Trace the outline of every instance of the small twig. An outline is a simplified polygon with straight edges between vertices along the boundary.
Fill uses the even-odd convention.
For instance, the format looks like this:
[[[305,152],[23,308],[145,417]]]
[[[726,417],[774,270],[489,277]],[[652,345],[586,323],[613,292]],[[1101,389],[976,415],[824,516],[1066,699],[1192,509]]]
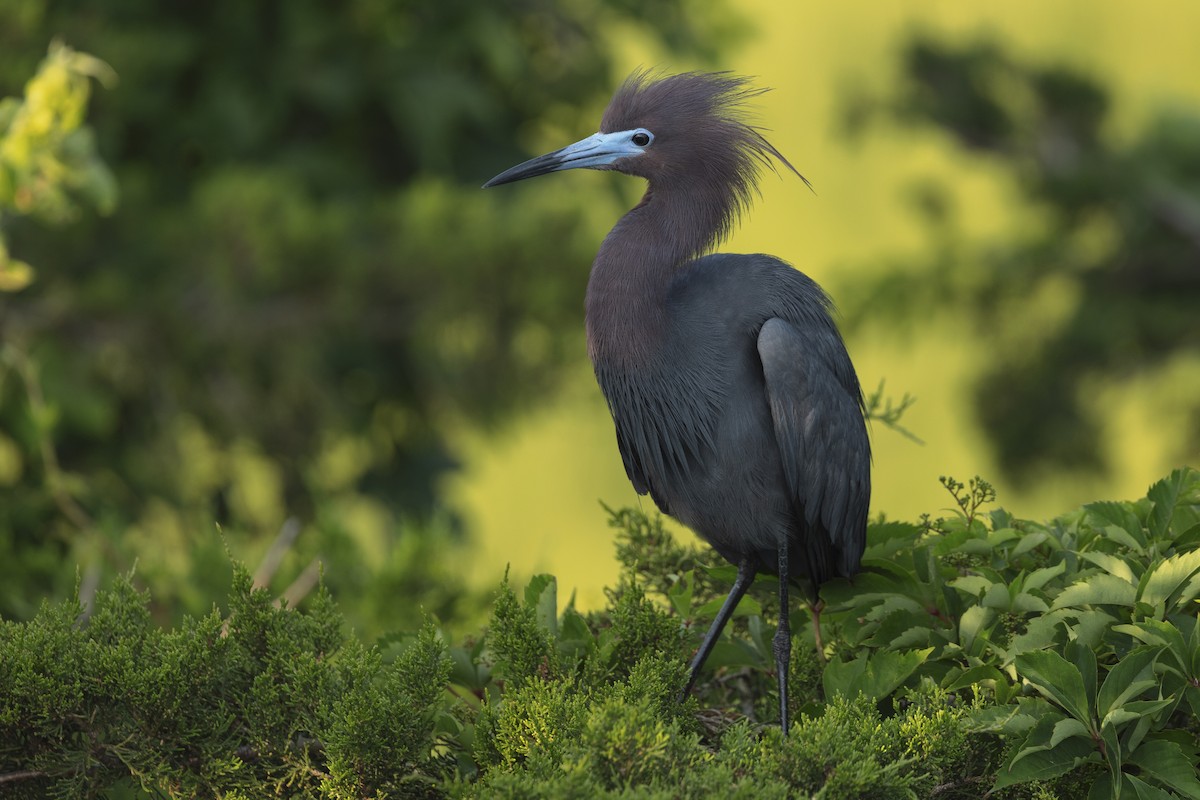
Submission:
[[[0,784],[40,778],[49,777],[49,774],[43,771],[33,770],[24,771],[0,774]]]
[[[285,604],[289,608],[294,608],[309,594],[319,581],[321,569],[321,563],[319,559],[314,558],[303,571],[281,595],[276,604]]]
[[[925,445],[924,441],[910,430],[899,424],[900,420],[904,414],[916,401],[915,397],[906,392],[897,405],[890,397],[885,399],[883,395],[886,381],[881,380],[877,389],[865,398],[865,417],[870,420],[877,420],[886,426],[894,430],[919,445]]]
[[[278,569],[284,557],[298,536],[301,530],[300,522],[294,517],[289,517],[282,525],[277,536],[262,559],[253,576],[253,588],[266,588]]]

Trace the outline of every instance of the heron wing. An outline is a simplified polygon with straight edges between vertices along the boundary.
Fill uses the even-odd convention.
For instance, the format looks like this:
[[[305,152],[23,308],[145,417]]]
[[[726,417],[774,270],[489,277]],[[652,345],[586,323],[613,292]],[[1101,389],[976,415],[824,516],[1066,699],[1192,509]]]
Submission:
[[[802,337],[796,327],[782,318],[772,318],[763,325],[757,340],[773,425],[787,485],[811,535],[823,529],[835,553],[835,571],[847,576],[857,571],[865,543],[866,522],[870,492],[870,449],[857,386],[847,387],[838,377],[835,359],[849,359],[835,330],[823,335],[833,341]]]

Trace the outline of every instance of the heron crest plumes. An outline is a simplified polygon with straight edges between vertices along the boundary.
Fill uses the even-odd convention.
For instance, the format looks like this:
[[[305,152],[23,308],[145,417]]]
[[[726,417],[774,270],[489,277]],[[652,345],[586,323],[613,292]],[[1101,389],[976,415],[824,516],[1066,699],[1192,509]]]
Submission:
[[[691,223],[706,230],[696,230],[696,242],[688,255],[693,256],[706,252],[728,236],[739,216],[748,210],[758,193],[758,180],[763,167],[776,171],[775,160],[809,183],[750,121],[751,102],[768,90],[751,86],[748,79],[724,72],[710,73],[692,72],[660,77],[646,70],[633,73],[616,92],[602,118],[600,132],[645,128],[655,135],[654,145],[645,156],[619,166],[620,170],[648,178],[650,185],[647,200],[664,191],[681,192],[690,198],[689,207],[696,213]]]

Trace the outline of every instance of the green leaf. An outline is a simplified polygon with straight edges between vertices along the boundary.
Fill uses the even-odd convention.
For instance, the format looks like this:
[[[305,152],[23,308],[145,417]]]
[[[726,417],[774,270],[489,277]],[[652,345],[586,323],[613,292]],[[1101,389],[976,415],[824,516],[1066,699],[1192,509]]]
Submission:
[[[1086,738],[1090,742],[1090,733],[1086,725],[1082,722],[1073,718],[1066,718],[1059,721],[1054,727],[1049,743],[1051,749],[1067,738],[1078,736]]]
[[[959,643],[965,652],[972,655],[977,655],[980,649],[975,646],[976,641],[982,632],[986,631],[995,617],[995,611],[981,606],[972,606],[963,613],[959,620]]]
[[[1018,539],[1020,535],[1015,529],[1008,527],[995,530],[988,535],[987,540],[988,544],[995,548],[1002,544]]]
[[[1181,672],[1186,678],[1189,668],[1187,655],[1187,647],[1180,629],[1168,622],[1152,619],[1147,619],[1135,624],[1116,625],[1111,628],[1113,632],[1126,634],[1145,644],[1165,647],[1167,652],[1174,657]]]
[[[1015,558],[1037,547],[1046,541],[1048,537],[1045,533],[1037,532],[1024,535],[1019,542],[1009,553],[1009,558]]]
[[[1084,507],[1095,526],[1103,531],[1108,538],[1119,541],[1140,553],[1144,552],[1146,541],[1142,526],[1135,511],[1132,503],[1104,501],[1090,504]]]
[[[980,601],[980,605],[989,608],[993,608],[999,610],[1009,610],[1012,604],[1012,599],[1008,587],[1002,584],[992,584],[984,594]]]
[[[1082,721],[1090,721],[1088,697],[1085,692],[1083,678],[1077,667],[1054,651],[1034,651],[1018,655],[1015,660],[1019,676],[1024,678],[1034,685],[1042,694],[1065,709],[1071,715]]]
[[[1089,711],[1093,710],[1092,706],[1097,690],[1097,661],[1095,652],[1089,647],[1085,646],[1077,640],[1066,643],[1063,652],[1063,656],[1078,669],[1082,680],[1084,695],[1089,700]],[[1092,721],[1089,717],[1086,721],[1091,726]]]
[[[745,594],[739,602],[733,613],[733,618],[741,618],[751,616],[761,616],[762,612],[761,604],[751,595]],[[718,597],[693,610],[692,616],[699,618],[711,618],[715,616],[726,598]]]
[[[1178,553],[1161,561],[1150,569],[1142,578],[1138,600],[1156,607],[1161,603],[1165,607],[1167,600],[1195,573],[1200,570],[1200,549],[1184,553]]]
[[[1101,729],[1101,740],[1104,745],[1103,755],[1108,764],[1110,772],[1114,780],[1120,780],[1121,772],[1122,752],[1115,728],[1110,726]]]
[[[920,650],[904,651],[879,651],[869,656],[863,655],[849,662],[831,661],[826,665],[822,678],[823,687],[828,698],[840,694],[853,699],[860,692],[870,699],[877,700],[887,697],[906,680],[933,653],[933,647]]]
[[[1049,607],[1047,603],[1039,597],[1028,592],[1021,592],[1013,599],[1009,610],[1015,613],[1035,613],[1039,614],[1048,611]]]
[[[1070,627],[1075,641],[1094,650],[1098,648],[1116,620],[1112,615],[1098,609],[1079,609],[1069,612],[1076,622]]]
[[[905,608],[888,613],[879,623],[876,629],[866,643],[873,646],[899,650],[904,645],[897,645],[896,641],[902,638],[906,640],[924,635],[928,639],[928,634],[934,622],[934,618],[922,609],[918,612]]]
[[[556,638],[558,634],[557,605],[557,585],[555,576],[548,574],[540,574],[534,576],[526,587],[524,595],[525,604],[534,608],[539,625],[549,631]]]
[[[1082,558],[1098,566],[1109,574],[1136,585],[1138,579],[1131,569],[1127,561],[1117,556],[1106,553],[1094,551],[1080,553]]]
[[[1097,696],[1097,714],[1103,720],[1114,708],[1118,708],[1126,702],[1157,683],[1154,678],[1154,663],[1161,649],[1156,647],[1142,646],[1132,651],[1122,658],[1109,672]]]
[[[1045,781],[1067,773],[1094,754],[1095,750],[1090,741],[1084,741],[1076,736],[1065,740],[1052,749],[1032,753],[1013,766],[1012,762],[999,770],[993,790],[1019,783],[1035,780]]]
[[[1146,741],[1129,756],[1127,761],[1141,768],[1142,775],[1159,783],[1192,800],[1200,800],[1200,781],[1193,761],[1177,743],[1159,739]]]
[[[969,575],[957,578],[948,582],[951,587],[962,591],[973,597],[978,598],[996,584],[980,575]]]
[[[1176,796],[1155,787],[1135,776],[1126,774],[1122,778],[1129,788],[1132,789],[1137,800],[1179,800]]]
[[[1096,574],[1075,583],[1063,590],[1055,599],[1052,605],[1052,609],[1091,604],[1132,606],[1136,599],[1137,589],[1133,584],[1112,575]]]
[[[692,618],[692,603],[694,591],[694,570],[689,570],[667,590],[667,597],[678,616],[686,620]]]
[[[1026,632],[1016,636],[1009,642],[1008,651],[1011,657],[1024,652],[1039,650],[1062,641],[1066,636],[1064,629],[1069,627],[1068,620],[1073,615],[1071,611],[1057,610],[1033,618],[1028,622]]]
[[[1035,590],[1043,588],[1049,581],[1065,572],[1066,568],[1066,561],[1061,561],[1053,566],[1042,568],[1035,570],[1028,575],[1024,581],[1023,588],[1027,591]]]
[[[1107,526],[1100,531],[1109,539],[1127,548],[1140,556],[1145,556],[1147,552],[1147,546],[1141,538],[1136,538],[1132,536],[1125,530],[1116,526]]]
[[[1155,483],[1148,491],[1147,497],[1154,504],[1146,524],[1154,538],[1165,538],[1168,534],[1173,513],[1184,489],[1186,473],[1183,469],[1176,469],[1168,476]]]
[[[959,673],[947,684],[942,687],[948,691],[953,691],[987,681],[1007,684],[1007,678],[997,667],[986,664],[969,668]],[[951,671],[950,675],[955,674]]]

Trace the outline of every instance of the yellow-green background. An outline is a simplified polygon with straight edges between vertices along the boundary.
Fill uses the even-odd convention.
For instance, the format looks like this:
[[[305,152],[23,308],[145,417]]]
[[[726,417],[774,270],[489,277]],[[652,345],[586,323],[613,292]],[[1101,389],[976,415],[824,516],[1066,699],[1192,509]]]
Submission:
[[[776,253],[838,293],[892,255],[921,253],[924,230],[902,201],[904,188],[915,179],[933,175],[953,185],[968,232],[983,238],[1032,222],[1001,171],[957,151],[948,140],[879,127],[857,143],[846,143],[837,119],[850,86],[882,95],[897,79],[901,46],[910,32],[920,28],[955,38],[993,36],[1018,57],[1067,65],[1094,76],[1111,89],[1114,109],[1107,135],[1120,139],[1134,134],[1154,110],[1172,102],[1200,103],[1200,3],[1179,0],[1138,4],[1112,0],[960,2],[789,3],[743,0],[733,6],[753,22],[726,67],[775,89],[760,100],[759,120],[776,146],[814,183],[815,196],[796,179],[765,178],[759,204],[723,250]],[[1200,364],[1176,361],[1156,378],[1095,388],[1114,471],[1107,481],[1041,480],[1032,492],[1019,493],[1000,479],[970,412],[969,383],[989,344],[952,315],[922,323],[910,338],[867,326],[848,342],[861,379],[869,390],[886,378],[889,394],[913,393],[918,399],[904,423],[926,441],[921,447],[876,424],[875,428],[872,513],[906,520],[944,509],[948,498],[936,479],[945,473],[963,479],[979,474],[995,482],[1002,504],[1027,517],[1047,517],[1099,497],[1134,497],[1173,466],[1163,453],[1172,425],[1162,410],[1180,397],[1200,399]],[[598,603],[616,571],[610,535],[598,503],[652,505],[629,488],[616,449],[607,412],[588,368],[582,365],[550,408],[530,415],[497,437],[464,430],[460,438],[467,468],[449,484],[450,500],[463,506],[476,541],[466,568],[476,581],[494,582],[508,563],[517,578],[548,570],[587,607]],[[696,65],[665,62],[635,38],[614,33],[625,67],[658,66],[672,72]],[[574,176],[582,193],[598,176]],[[1064,298],[1038,297],[1030,302],[1063,304]],[[564,144],[531,141],[531,149]],[[591,130],[564,132],[577,139]]]

